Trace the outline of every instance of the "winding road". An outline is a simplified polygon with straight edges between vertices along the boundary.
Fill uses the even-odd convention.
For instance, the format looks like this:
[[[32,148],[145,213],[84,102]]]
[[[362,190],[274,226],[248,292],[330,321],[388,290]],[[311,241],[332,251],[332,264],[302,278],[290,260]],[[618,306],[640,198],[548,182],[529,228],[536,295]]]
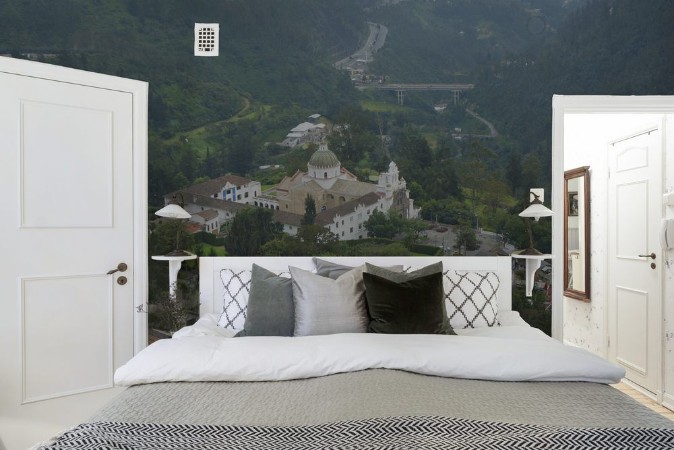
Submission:
[[[365,67],[363,66],[372,61],[374,53],[376,53],[385,43],[386,37],[389,29],[384,25],[368,22],[370,33],[364,45],[357,51],[348,57],[341,60],[335,63],[335,67],[339,69],[348,70]]]
[[[478,120],[482,122],[488,127],[490,131],[489,135],[473,135],[473,137],[482,137],[495,138],[498,136],[498,132],[495,127],[492,123],[483,118],[473,111],[469,109],[466,109],[466,112]]]

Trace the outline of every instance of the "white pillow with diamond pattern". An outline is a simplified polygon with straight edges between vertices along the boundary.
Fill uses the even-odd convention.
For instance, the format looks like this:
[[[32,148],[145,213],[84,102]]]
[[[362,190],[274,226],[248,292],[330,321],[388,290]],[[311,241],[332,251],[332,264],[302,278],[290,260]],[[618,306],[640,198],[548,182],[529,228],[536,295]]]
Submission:
[[[493,272],[481,271],[457,271],[447,270],[444,274],[445,301],[450,324],[453,329],[487,327],[498,326],[497,313],[498,315],[497,293],[500,282],[497,274]]]
[[[252,273],[252,269],[226,269],[221,269],[219,275],[223,288],[223,301],[224,307],[217,324],[223,328],[238,331],[243,330],[246,318],[247,309]],[[276,275],[290,278],[289,271],[277,272],[273,271]]]

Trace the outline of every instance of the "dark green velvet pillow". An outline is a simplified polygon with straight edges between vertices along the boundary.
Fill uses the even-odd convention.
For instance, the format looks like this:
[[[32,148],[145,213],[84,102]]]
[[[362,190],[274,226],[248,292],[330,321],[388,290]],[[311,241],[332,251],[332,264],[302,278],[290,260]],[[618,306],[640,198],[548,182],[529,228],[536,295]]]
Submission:
[[[243,331],[239,332],[236,336],[293,336],[295,318],[292,285],[292,279],[278,276],[274,273],[253,263],[252,268],[250,291],[248,301],[246,318]]]
[[[368,264],[368,271],[363,275],[366,291],[366,297],[369,315],[371,320],[368,328],[368,332],[396,334],[454,334],[447,317],[444,296],[442,267],[440,263],[439,267],[426,268],[411,274],[403,274],[386,271],[382,272],[379,268],[372,270]],[[385,276],[375,275],[370,271],[374,271]]]

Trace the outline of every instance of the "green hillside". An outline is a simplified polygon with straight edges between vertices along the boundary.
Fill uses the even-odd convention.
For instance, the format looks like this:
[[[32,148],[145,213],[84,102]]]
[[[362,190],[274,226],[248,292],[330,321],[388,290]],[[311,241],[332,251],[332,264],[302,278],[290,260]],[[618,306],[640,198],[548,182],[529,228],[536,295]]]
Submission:
[[[373,9],[371,17],[373,21],[386,25],[389,29],[387,44],[376,57],[372,69],[376,73],[388,75],[394,81],[423,83],[428,82],[471,82],[484,69],[520,54],[534,46],[538,46],[547,41],[575,3],[566,6],[559,0],[455,0],[451,1],[410,1]]]
[[[110,74],[151,81],[150,120],[152,129],[185,130],[229,117],[243,106],[242,96],[273,104],[295,103],[311,109],[329,112],[354,99],[349,80],[332,68],[332,62],[356,48],[367,28],[363,20],[361,8],[352,0],[343,0],[337,3],[302,0],[226,0],[217,2],[208,0],[99,0],[71,0],[58,2],[37,0],[10,0],[0,2],[0,52],[16,55],[32,52],[43,56],[48,62]],[[193,27],[196,22],[220,22],[220,58],[197,58],[193,56]]]

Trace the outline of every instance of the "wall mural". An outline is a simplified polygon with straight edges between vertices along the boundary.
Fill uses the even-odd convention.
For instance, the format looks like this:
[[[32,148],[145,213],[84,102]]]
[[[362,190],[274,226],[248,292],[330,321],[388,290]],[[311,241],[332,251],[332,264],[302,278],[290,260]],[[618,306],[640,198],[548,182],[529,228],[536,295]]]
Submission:
[[[458,255],[507,254],[528,244],[527,228],[516,214],[524,208],[529,187],[550,188],[550,106],[552,93],[666,94],[674,91],[673,81],[658,55],[671,55],[671,41],[650,36],[670,22],[666,0],[644,12],[637,0],[585,1],[520,0],[512,2],[461,0],[450,2],[393,2],[382,0],[348,0],[332,2],[256,0],[147,2],[136,0],[45,2],[34,0],[7,0],[0,3],[0,54],[144,80],[150,82],[149,149],[150,254],[164,254],[176,248],[176,226],[185,227],[179,246],[199,255]],[[549,270],[540,272],[532,300],[523,298],[524,276],[515,271],[515,308],[531,311],[529,321],[549,329]],[[219,24],[218,57],[194,56],[194,23]],[[150,262],[150,298],[162,298],[168,287],[165,264]],[[163,220],[153,213],[175,197],[192,216],[184,221]],[[539,250],[550,252],[550,221],[540,221],[532,229]],[[186,263],[180,280],[189,292],[196,263]],[[629,53],[621,42],[632,42]]]

